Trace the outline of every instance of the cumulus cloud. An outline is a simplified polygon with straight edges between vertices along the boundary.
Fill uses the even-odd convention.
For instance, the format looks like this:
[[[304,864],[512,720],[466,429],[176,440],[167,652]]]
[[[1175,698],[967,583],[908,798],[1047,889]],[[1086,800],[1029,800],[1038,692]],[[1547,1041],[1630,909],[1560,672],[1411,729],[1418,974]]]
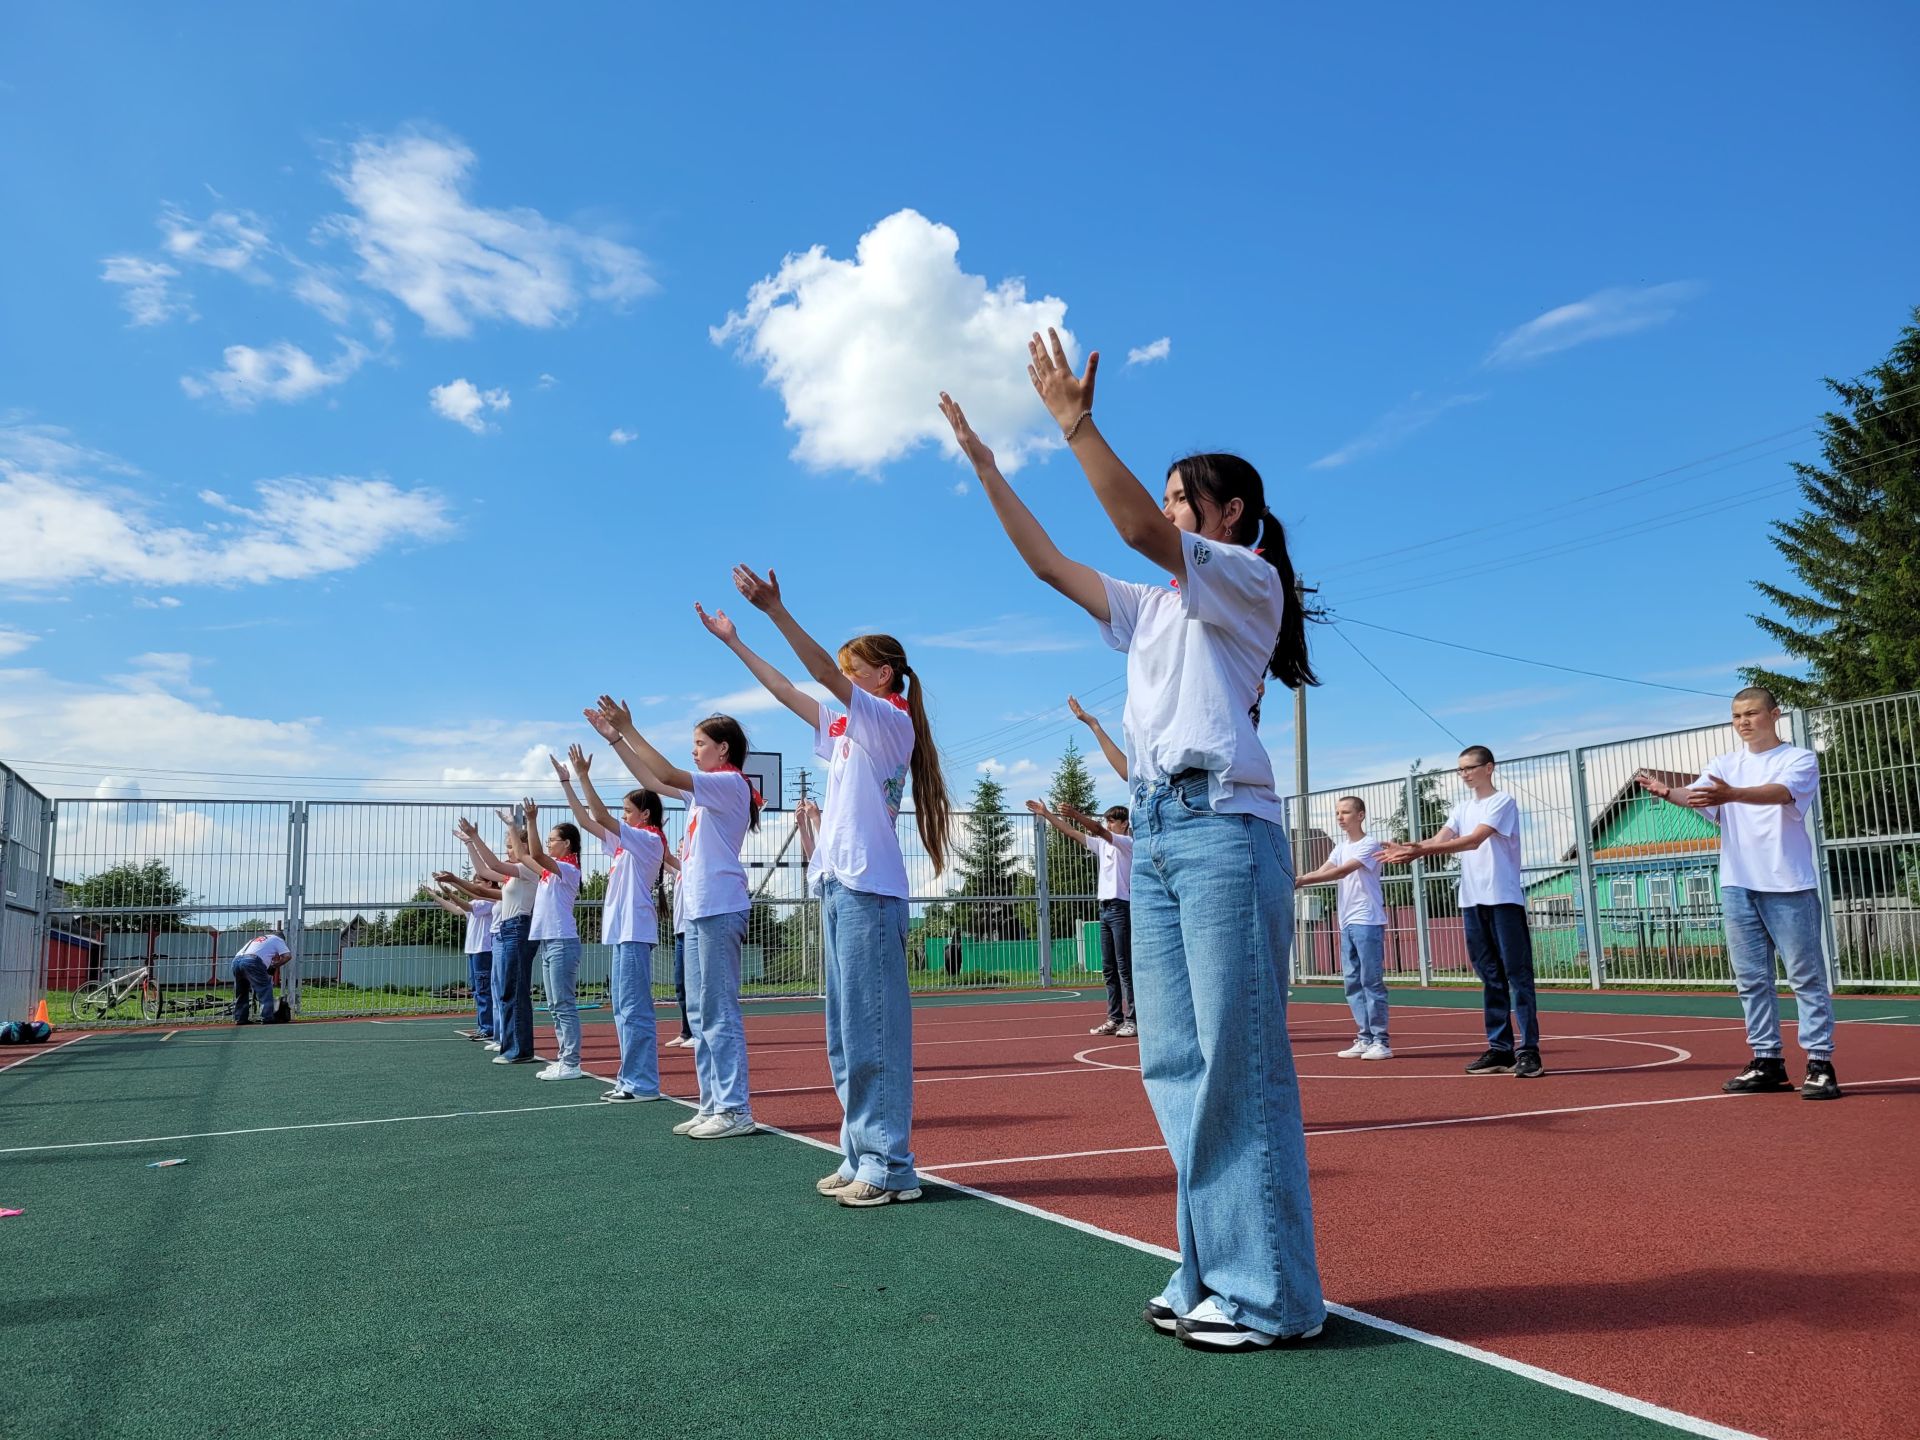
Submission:
[[[340,353],[329,363],[322,365],[300,347],[283,340],[261,348],[244,345],[229,346],[223,351],[224,369],[181,378],[182,389],[195,398],[216,397],[234,409],[250,409],[262,400],[291,404],[344,382],[359,368],[370,352],[356,341],[342,340]]]
[[[466,336],[477,320],[505,320],[539,329],[567,323],[586,299],[620,304],[656,289],[642,255],[626,245],[549,220],[530,208],[493,209],[475,205],[466,193],[476,157],[466,146],[419,133],[359,140],[331,178],[355,212],[333,217],[324,228],[344,238],[362,261],[361,279],[401,301],[436,335]]]
[[[0,583],[40,590],[81,581],[122,582],[159,586],[250,584],[304,578],[351,569],[402,541],[439,539],[452,532],[445,499],[428,490],[401,490],[387,481],[349,477],[289,477],[258,482],[251,503],[241,505],[210,491],[201,500],[226,517],[217,527],[192,527],[158,518],[150,501],[99,478],[125,465],[89,463],[94,455],[45,427],[0,424]]]
[[[163,595],[156,598],[136,597],[133,603],[135,608],[146,609],[170,609],[179,608],[182,603],[177,597]]]
[[[1483,362],[1490,368],[1522,364],[1600,339],[1629,334],[1665,323],[1677,314],[1682,304],[1697,294],[1700,287],[1692,282],[1672,282],[1644,287],[1619,287],[1602,290],[1575,302],[1555,308],[1502,336]]]
[[[993,779],[1004,787],[1013,788],[1045,782],[1049,777],[1046,769],[1027,758],[1019,759],[1008,765],[997,758],[989,758],[976,765],[976,771]]]
[[[38,636],[12,627],[0,626],[0,658],[17,654],[37,642]]]
[[[1339,468],[1367,455],[1390,448],[1431,424],[1452,409],[1485,399],[1483,394],[1458,394],[1432,398],[1416,393],[1405,402],[1379,418],[1364,433],[1333,451],[1311,462],[1308,468],[1317,470]]]
[[[509,392],[502,387],[482,391],[465,378],[459,378],[446,384],[434,387],[429,392],[429,399],[434,412],[465,427],[475,434],[482,434],[495,428],[485,417],[485,412],[507,410],[511,403]]]
[[[254,270],[255,258],[268,249],[270,242],[265,226],[255,215],[232,211],[218,211],[204,220],[194,220],[176,207],[165,207],[158,222],[163,234],[162,248],[172,260],[184,264],[195,264],[263,280]]]
[[[624,446],[639,438],[636,432],[632,432],[622,428],[615,428],[608,437],[610,442],[617,446]]]
[[[1165,360],[1169,357],[1171,344],[1170,337],[1162,337],[1144,346],[1134,347],[1129,350],[1127,357],[1127,366],[1135,366]]]
[[[129,324],[135,327],[147,327],[161,324],[178,315],[192,315],[191,307],[183,297],[176,294],[172,286],[180,273],[174,266],[132,255],[111,256],[104,260],[101,278],[108,283],[122,286],[121,301],[129,316]]]
[[[1077,344],[1064,326],[1067,303],[1053,296],[1029,300],[1023,281],[1014,277],[993,285],[959,267],[957,232],[907,208],[885,218],[860,238],[853,260],[834,259],[822,245],[786,258],[775,273],[751,287],[745,306],[709,332],[715,344],[733,343],[783,397],[788,427],[799,434],[793,457],[813,469],[845,468],[869,473],[929,442],[958,454],[935,399],[945,389],[962,404],[975,430],[995,449],[1003,469],[1011,471],[1037,452],[1058,447],[1058,439],[1025,374],[1028,335],[1054,326],[1077,365]]]

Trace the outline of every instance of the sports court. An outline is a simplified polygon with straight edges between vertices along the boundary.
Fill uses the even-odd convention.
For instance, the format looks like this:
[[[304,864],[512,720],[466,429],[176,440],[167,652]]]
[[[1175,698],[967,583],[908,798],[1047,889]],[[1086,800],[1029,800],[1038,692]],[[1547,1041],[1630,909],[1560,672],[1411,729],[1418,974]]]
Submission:
[[[1731,998],[1668,995],[1542,996],[1548,1078],[1462,1075],[1484,1041],[1472,995],[1396,995],[1392,1063],[1335,1060],[1351,1029],[1337,994],[1299,991],[1289,1021],[1304,1092],[1323,1279],[1338,1316],[1312,1344],[1234,1357],[1194,1352],[1149,1331],[1136,1312],[1166,1277],[1173,1178],[1140,1086],[1134,1044],[1086,1033],[1105,1011],[1089,991],[921,1001],[916,1013],[916,1152],[929,1182],[923,1202],[849,1212],[811,1191],[838,1123],[815,1003],[757,1004],[748,1014],[758,1137],[708,1144],[670,1136],[680,1104],[605,1106],[592,1081],[543,1085],[454,1036],[452,1018],[61,1035],[0,1070],[0,1196],[11,1263],[6,1312],[15,1414],[46,1435],[488,1436],[679,1434],[1184,1435],[1227,1432],[1404,1436],[1907,1435],[1920,1251],[1905,1210],[1920,1187],[1920,1002],[1868,997],[1841,1000],[1843,1105],[1807,1105],[1793,1095],[1724,1097],[1718,1085],[1748,1054]],[[693,1096],[691,1052],[664,1049],[663,1089]],[[611,1073],[612,1026],[588,1024],[586,1068]]]

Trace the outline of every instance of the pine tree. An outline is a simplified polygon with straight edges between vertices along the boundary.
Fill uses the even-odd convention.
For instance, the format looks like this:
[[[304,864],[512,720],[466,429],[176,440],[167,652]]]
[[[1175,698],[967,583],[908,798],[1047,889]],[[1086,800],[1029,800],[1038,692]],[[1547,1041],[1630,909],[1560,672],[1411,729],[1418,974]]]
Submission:
[[[959,839],[959,825],[955,825],[956,846],[952,867],[962,882],[954,893],[956,897],[1002,897],[1032,893],[1033,877],[1018,864],[1014,818],[1006,813],[1004,788],[989,775],[982,775],[974,788],[964,840]],[[979,901],[961,907],[962,916],[958,927],[963,933],[989,938],[1024,939],[1032,906]]]
[[[1799,577],[1800,589],[1754,582],[1783,618],[1752,616],[1764,633],[1809,669],[1804,679],[1753,666],[1744,671],[1748,683],[1768,686],[1787,705],[1830,703],[1920,688],[1920,534],[1920,307],[1887,358],[1858,381],[1825,380],[1846,411],[1824,414],[1823,465],[1793,464],[1806,507],[1798,517],[1774,523],[1773,543]]]
[[[1089,847],[1044,826],[1053,933],[1061,938],[1073,935],[1078,924],[1097,918],[1097,904],[1093,900],[1067,901],[1066,896],[1093,896],[1097,886],[1097,863]],[[1052,779],[1048,803],[1056,813],[1068,806],[1088,814],[1097,814],[1096,784],[1074,739],[1070,738]]]
[[[1387,838],[1390,843],[1404,843],[1431,835],[1441,828],[1450,809],[1442,791],[1444,772],[1436,769],[1423,769],[1420,761],[1416,759],[1411,768],[1419,813],[1410,824],[1405,797],[1401,798],[1386,823]]]

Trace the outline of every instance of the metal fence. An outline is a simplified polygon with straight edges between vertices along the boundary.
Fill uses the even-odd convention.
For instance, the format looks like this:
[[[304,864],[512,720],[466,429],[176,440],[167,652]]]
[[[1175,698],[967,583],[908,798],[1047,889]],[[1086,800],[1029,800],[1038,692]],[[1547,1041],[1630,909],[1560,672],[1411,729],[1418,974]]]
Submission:
[[[433,1013],[455,1008],[468,997],[461,922],[420,897],[434,870],[464,871],[454,820],[472,817],[499,847],[495,802],[49,800],[0,766],[6,893],[0,960],[0,1020],[45,994],[56,1013],[88,982],[146,967],[152,1000],[169,1019],[217,1016],[234,953],[265,926],[283,923],[295,958],[286,976],[298,1010],[310,1014]],[[1496,782],[1522,810],[1524,879],[1539,980],[1545,985],[1729,987],[1732,979],[1721,925],[1718,832],[1704,817],[1651,799],[1633,784],[1641,768],[1685,784],[1738,744],[1729,725],[1715,725],[1500,761]],[[907,812],[899,822],[911,890],[909,966],[916,991],[1100,984],[1093,856],[1025,812],[955,815],[945,875],[937,875]],[[1821,754],[1822,798],[1810,826],[1819,860],[1833,977],[1840,988],[1920,989],[1920,693],[1790,713],[1781,733]],[[742,849],[754,902],[742,964],[748,996],[818,995],[822,942],[790,813],[770,811]],[[1397,984],[1472,982],[1453,863],[1386,866],[1387,974]],[[1451,767],[1322,790],[1291,800],[1290,829],[1305,815],[1302,872],[1321,863],[1338,836],[1333,807],[1349,793],[1366,803],[1371,833],[1387,840],[1434,833],[1466,792]],[[1301,887],[1295,980],[1337,981],[1340,971],[1333,886]],[[603,1001],[610,954],[598,937],[607,859],[589,838],[581,905],[583,998]],[[656,996],[672,995],[670,921],[664,908],[654,970]],[[132,994],[106,1021],[150,1018]],[[670,809],[665,830],[677,846],[686,814]],[[543,819],[566,817],[557,795]]]

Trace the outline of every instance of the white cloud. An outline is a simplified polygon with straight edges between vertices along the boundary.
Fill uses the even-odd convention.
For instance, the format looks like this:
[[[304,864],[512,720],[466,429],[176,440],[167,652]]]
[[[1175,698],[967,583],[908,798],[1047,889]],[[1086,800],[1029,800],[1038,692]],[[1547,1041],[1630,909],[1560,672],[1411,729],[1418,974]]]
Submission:
[[[5,657],[20,653],[38,641],[38,636],[12,627],[0,626],[0,657]]]
[[[559,383],[556,377],[548,373],[543,372],[538,377],[537,388],[541,390],[551,389]]]
[[[225,369],[181,378],[181,387],[194,398],[216,396],[234,409],[250,409],[262,399],[291,404],[346,381],[362,364],[370,352],[356,341],[343,339],[341,351],[330,364],[323,365],[298,346],[283,340],[260,349],[245,345],[228,346],[223,352]]]
[[[1162,337],[1144,346],[1134,347],[1129,350],[1127,358],[1127,366],[1135,366],[1164,360],[1169,357],[1171,344],[1170,337]]]
[[[990,758],[976,765],[976,770],[1009,789],[1021,788],[1047,782],[1050,773],[1029,758],[1019,759],[1008,765],[996,758]],[[1012,803],[1020,803],[1011,797]]]
[[[499,388],[482,391],[463,377],[443,385],[434,387],[428,393],[434,412],[463,426],[477,435],[496,428],[485,419],[484,411],[503,411],[510,407],[511,399],[507,390]]]
[[[950,432],[936,405],[939,391],[951,392],[1009,473],[1034,454],[1060,443],[1025,374],[1027,337],[1054,326],[1077,365],[1077,344],[1064,327],[1066,303],[1052,295],[1031,301],[1017,277],[994,285],[959,268],[957,233],[909,209],[886,217],[860,238],[854,260],[836,260],[821,245],[785,259],[776,273],[751,287],[745,307],[709,332],[716,345],[732,342],[782,395],[788,427],[799,433],[793,456],[813,469],[840,467],[870,473],[930,441],[957,456]]]
[[[130,317],[129,323],[137,328],[158,325],[178,315],[192,315],[191,307],[184,298],[175,294],[171,284],[181,273],[173,266],[131,255],[110,256],[103,262],[102,278],[105,282],[123,286],[121,300]]]
[[[254,215],[230,211],[218,211],[202,221],[192,219],[174,206],[165,207],[158,222],[163,234],[162,249],[178,263],[200,265],[237,274],[256,281],[266,280],[252,265],[256,257],[269,248],[270,241],[263,223]]]
[[[935,634],[914,636],[915,645],[1004,655],[1065,652],[1084,649],[1087,641],[1080,637],[1046,632],[1039,627],[1044,623],[1031,616],[1005,614],[992,623]]]
[[[617,446],[624,446],[639,438],[636,432],[632,432],[622,428],[615,428],[608,437],[610,442]]]
[[[496,210],[473,205],[465,193],[476,156],[463,145],[418,134],[360,140],[331,178],[357,213],[333,217],[326,228],[344,237],[362,261],[362,279],[395,297],[421,318],[430,334],[459,336],[470,333],[476,320],[505,320],[540,329],[568,322],[585,298],[620,304],[656,289],[643,256],[628,246],[549,220],[533,209]]]
[[[1595,340],[1633,333],[1662,324],[1677,314],[1682,303],[1696,295],[1700,287],[1692,282],[1671,282],[1649,286],[1609,288],[1549,311],[1501,337],[1483,363],[1491,367],[1522,364]]]
[[[956,481],[952,488],[953,492],[956,496],[967,496],[970,492],[970,487],[967,481],[963,479]]]
[[[295,298],[318,312],[333,325],[344,325],[353,314],[354,303],[327,272],[301,262],[297,264],[299,271],[290,288]]]
[[[108,677],[127,690],[140,692],[160,691],[210,699],[212,691],[193,680],[193,668],[201,662],[193,655],[180,652],[148,652],[134,658],[132,673]]]
[[[0,424],[0,583],[39,590],[85,581],[167,585],[230,585],[306,578],[353,568],[403,540],[437,540],[452,531],[444,499],[428,490],[402,491],[387,481],[342,477],[289,477],[256,483],[254,503],[243,507],[207,491],[216,509],[231,517],[217,528],[190,528],[158,519],[145,499],[99,481],[97,472],[127,469],[72,444],[50,428]]]
[[[1416,392],[1405,402],[1379,418],[1365,433],[1337,449],[1311,462],[1309,469],[1331,469],[1346,465],[1359,458],[1394,446],[1430,424],[1452,409],[1477,402],[1485,398],[1484,394],[1457,394],[1430,399]]]
[[[91,796],[96,799],[110,799],[129,800],[142,798],[143,790],[137,782],[118,776],[104,775],[95,786]]]
[[[164,595],[154,598],[136,597],[133,602],[134,608],[145,609],[170,609],[179,608],[182,603],[177,597]]]

